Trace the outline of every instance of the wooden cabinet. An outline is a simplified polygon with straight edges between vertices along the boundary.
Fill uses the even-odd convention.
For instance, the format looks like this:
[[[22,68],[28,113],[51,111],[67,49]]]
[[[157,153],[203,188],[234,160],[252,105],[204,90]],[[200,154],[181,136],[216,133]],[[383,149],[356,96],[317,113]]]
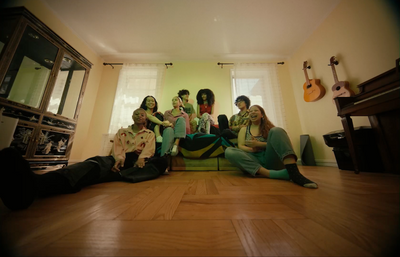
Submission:
[[[2,9],[0,13],[0,107],[3,112],[3,116],[13,117],[19,120],[13,136],[11,146],[19,150],[32,165],[67,164],[74,138],[79,112],[91,66],[90,62],[31,13],[23,7]]]

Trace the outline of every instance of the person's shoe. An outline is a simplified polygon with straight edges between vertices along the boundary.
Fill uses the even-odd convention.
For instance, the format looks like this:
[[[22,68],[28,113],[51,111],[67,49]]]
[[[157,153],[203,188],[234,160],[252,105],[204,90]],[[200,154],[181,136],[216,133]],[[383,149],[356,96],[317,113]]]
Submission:
[[[171,152],[171,156],[176,156],[178,154],[179,150],[177,145],[174,145],[172,148]]]
[[[35,182],[35,174],[31,170],[29,164],[16,149],[8,147],[0,151],[0,162],[2,166],[2,170],[0,173],[0,196],[5,206],[12,210],[19,210],[28,208],[33,202],[37,193]]]
[[[170,174],[168,170],[168,168],[164,171],[163,175],[169,175]]]
[[[158,143],[162,143],[163,137],[162,136],[158,136],[156,139],[157,144]]]

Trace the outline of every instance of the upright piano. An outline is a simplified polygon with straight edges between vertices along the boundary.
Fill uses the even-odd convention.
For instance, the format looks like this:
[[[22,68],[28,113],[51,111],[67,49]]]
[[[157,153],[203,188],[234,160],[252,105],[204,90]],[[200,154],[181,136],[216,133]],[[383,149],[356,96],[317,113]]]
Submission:
[[[362,161],[357,151],[357,147],[355,144],[354,129],[351,116],[368,116],[383,163],[382,170],[376,171],[391,173],[400,174],[400,154],[399,150],[400,140],[400,78],[399,59],[397,59],[395,67],[373,78],[358,85],[359,93],[351,97],[338,97],[334,99],[338,112],[338,116],[340,116],[349,147],[349,151],[355,168],[355,173],[362,171]]]

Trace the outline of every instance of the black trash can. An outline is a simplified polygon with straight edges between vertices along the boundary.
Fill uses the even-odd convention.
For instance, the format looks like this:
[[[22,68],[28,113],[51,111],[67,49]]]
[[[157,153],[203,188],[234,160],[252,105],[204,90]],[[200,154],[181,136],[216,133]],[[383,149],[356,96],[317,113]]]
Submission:
[[[377,172],[383,172],[383,164],[375,138],[374,134],[371,128],[372,127],[362,126],[354,128],[355,144],[356,149],[360,159],[359,168],[360,171]],[[323,136],[326,145],[333,148],[333,150],[339,169],[344,170],[355,170],[353,162],[350,153],[347,141],[344,130],[337,130],[324,135]]]

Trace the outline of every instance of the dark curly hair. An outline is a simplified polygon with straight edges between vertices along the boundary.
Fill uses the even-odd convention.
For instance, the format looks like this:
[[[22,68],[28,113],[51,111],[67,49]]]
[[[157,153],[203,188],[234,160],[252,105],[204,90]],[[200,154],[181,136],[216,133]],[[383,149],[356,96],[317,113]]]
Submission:
[[[179,91],[178,94],[179,97],[182,98],[182,96],[187,94],[190,95],[190,93],[187,89],[183,89]]]
[[[208,105],[214,105],[215,101],[215,97],[213,91],[209,89],[203,89],[199,90],[196,97],[198,105],[203,104],[202,93],[203,95],[203,93],[207,95],[207,99]]]
[[[235,101],[235,105],[240,101],[244,101],[246,105],[246,108],[249,109],[251,104],[251,100],[246,96],[245,95],[241,95],[237,97]]]
[[[156,113],[158,109],[158,105],[157,101],[154,96],[149,95],[145,97],[142,102],[140,106],[140,108],[145,109],[143,110],[147,110],[146,101],[148,97],[152,97],[154,99],[155,103],[155,107],[153,109],[153,114],[155,111]]]

